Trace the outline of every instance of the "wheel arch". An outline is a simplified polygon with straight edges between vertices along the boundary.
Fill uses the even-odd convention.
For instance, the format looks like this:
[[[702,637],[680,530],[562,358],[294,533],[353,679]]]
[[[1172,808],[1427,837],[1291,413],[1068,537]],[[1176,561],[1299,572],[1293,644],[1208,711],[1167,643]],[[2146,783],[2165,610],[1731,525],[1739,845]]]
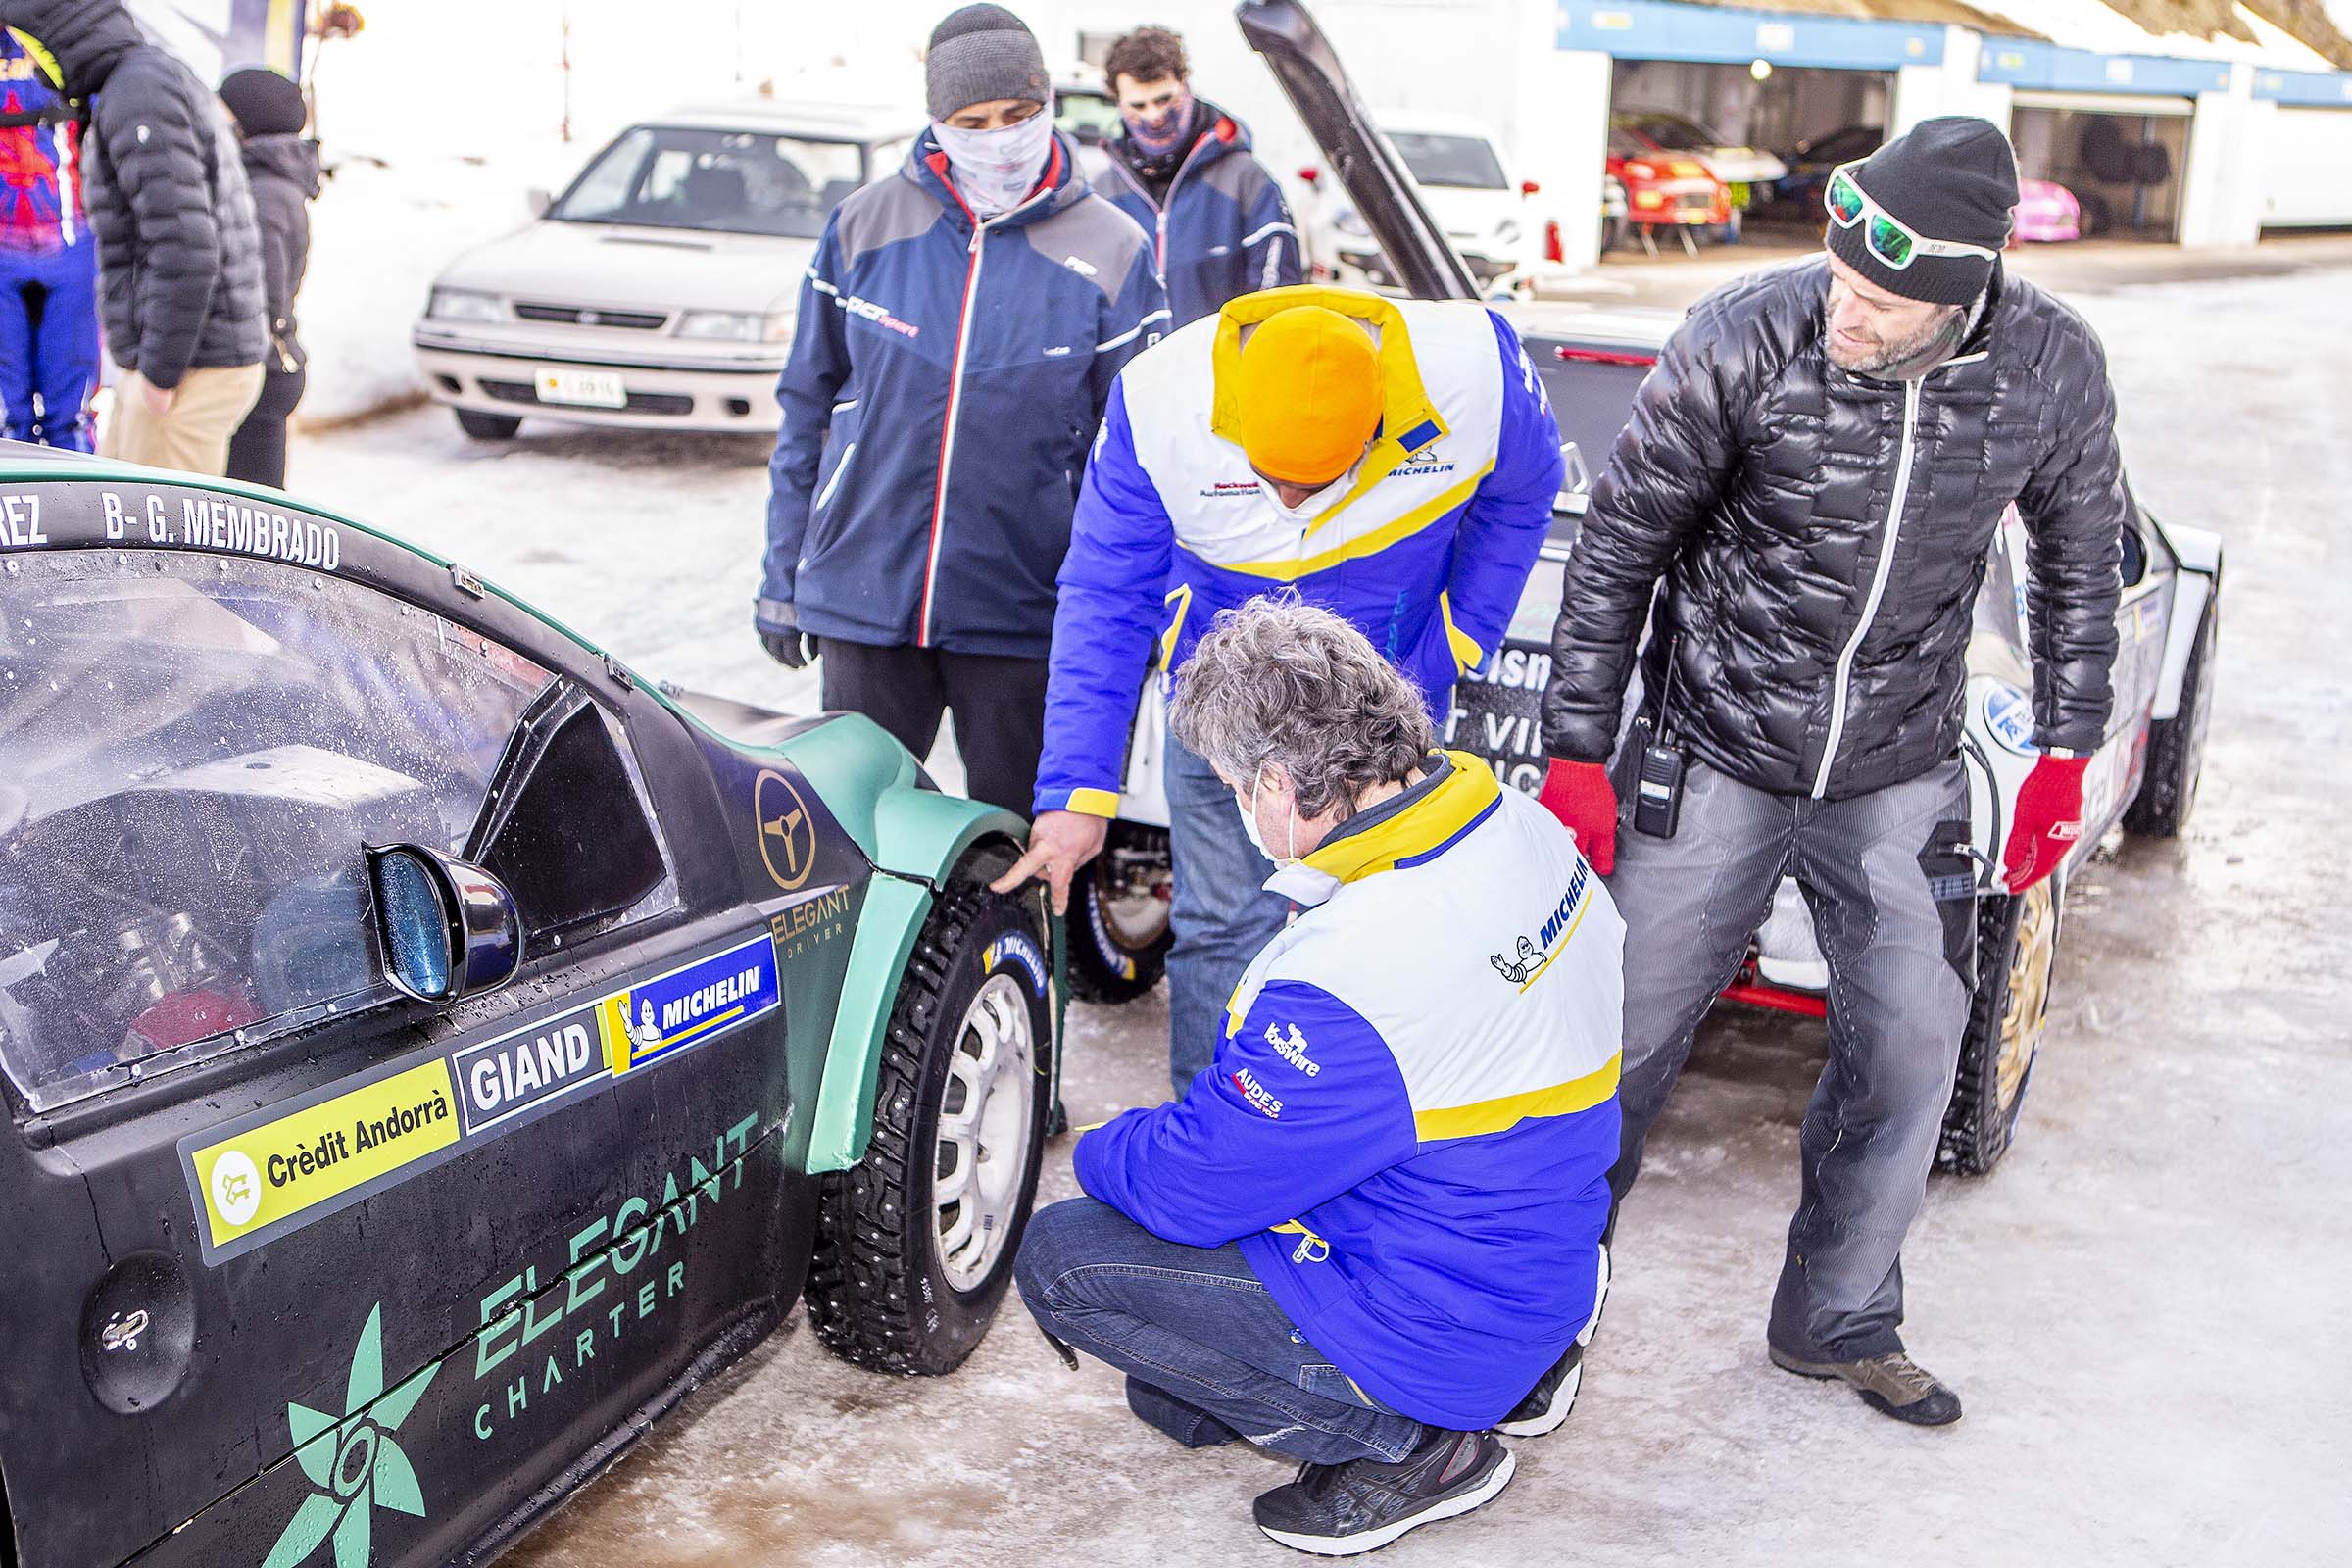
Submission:
[[[909,790],[950,810],[935,809],[917,801],[884,799],[876,808],[886,841],[934,869],[925,875],[886,867],[873,876],[855,933],[836,1007],[817,1098],[810,1116],[805,1170],[810,1173],[849,1169],[864,1156],[870,1135],[882,1054],[898,986],[941,886],[976,863],[994,870],[1010,865],[1026,830],[1012,813],[935,794]]]
[[[2196,527],[2160,527],[2160,532],[2179,564],[2166,632],[2166,642],[2159,680],[2150,713],[2152,721],[2176,718],[2182,699],[2186,670],[2203,627],[2208,603],[2217,602],[2223,564],[2223,543],[2220,534]]]

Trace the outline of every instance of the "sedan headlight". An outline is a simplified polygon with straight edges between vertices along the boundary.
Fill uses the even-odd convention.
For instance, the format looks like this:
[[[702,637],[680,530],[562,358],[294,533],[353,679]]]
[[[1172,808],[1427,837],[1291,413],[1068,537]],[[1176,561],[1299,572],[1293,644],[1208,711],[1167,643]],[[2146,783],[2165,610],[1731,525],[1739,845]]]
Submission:
[[[430,291],[426,315],[429,318],[455,321],[499,322],[508,319],[504,303],[497,295],[465,289],[435,287]]]
[[[796,318],[792,311],[755,313],[698,310],[683,313],[677,330],[679,336],[749,343],[777,343],[790,341]]]

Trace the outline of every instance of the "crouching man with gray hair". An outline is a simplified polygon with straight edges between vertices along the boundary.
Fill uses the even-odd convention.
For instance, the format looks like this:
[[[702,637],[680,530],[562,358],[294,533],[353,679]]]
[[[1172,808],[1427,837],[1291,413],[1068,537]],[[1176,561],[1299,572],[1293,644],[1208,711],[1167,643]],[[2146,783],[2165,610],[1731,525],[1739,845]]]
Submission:
[[[1603,886],[1556,820],[1468,754],[1437,753],[1422,697],[1354,628],[1322,609],[1262,598],[1221,616],[1177,678],[1170,720],[1234,794],[1245,827],[1279,868],[1268,885],[1304,908],[1251,962],[1231,1003],[1212,1065],[1179,1101],[1122,1114],[1079,1140],[1074,1160],[1084,1196],[1034,1216],[1016,1267],[1023,1298],[1049,1336],[1121,1368],[1134,1413],[1188,1447],[1246,1440],[1303,1462],[1296,1480],[1256,1498],[1253,1517],[1272,1541],[1320,1555],[1351,1555],[1487,1502],[1509,1482],[1515,1461],[1494,1433],[1532,1437],[1557,1428],[1573,1400],[1606,1275],[1599,1247],[1617,1140],[1622,925]]]

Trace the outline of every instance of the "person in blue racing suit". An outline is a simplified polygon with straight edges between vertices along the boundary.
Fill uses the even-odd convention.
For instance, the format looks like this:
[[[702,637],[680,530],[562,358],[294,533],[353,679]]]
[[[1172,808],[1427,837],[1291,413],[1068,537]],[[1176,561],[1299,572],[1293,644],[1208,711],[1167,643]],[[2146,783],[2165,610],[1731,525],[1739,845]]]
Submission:
[[[1114,42],[1103,68],[1123,117],[1120,131],[1103,144],[1106,162],[1101,191],[1153,236],[1155,262],[1177,328],[1215,312],[1231,299],[1255,290],[1292,285],[1302,281],[1299,238],[1292,214],[1277,181],[1252,155],[1250,133],[1238,121],[1191,91],[1188,62],[1180,36],[1163,27],[1141,27]]]
[[[79,127],[56,62],[37,40],[16,28],[0,27],[0,401],[7,438],[86,452],[94,447],[88,404],[98,380],[97,248],[84,216],[78,167]]]
[[[1442,728],[1454,685],[1498,649],[1547,530],[1563,471],[1559,431],[1542,385],[1511,327],[1477,302],[1399,300],[1313,285],[1248,294],[1167,339],[1122,371],[1090,465],[1061,572],[1031,847],[999,888],[1041,873],[1063,907],[1071,876],[1101,851],[1119,808],[1128,734],[1156,640],[1162,676],[1181,690],[1185,662],[1216,612],[1284,586],[1351,621],[1417,686]],[[1262,889],[1272,867],[1242,835],[1226,792],[1198,755],[1171,739],[1163,769],[1175,877],[1169,974],[1171,1081],[1179,1094],[1208,1060],[1232,988],[1250,959],[1283,926],[1289,904]]]
[[[1439,752],[1422,693],[1352,625],[1311,605],[1263,598],[1220,615],[1179,680],[1170,722],[1221,782],[1224,811],[1281,859],[1273,881],[1304,908],[1248,966],[1220,1027],[1214,1061],[1175,1102],[1128,1110],[1078,1140],[1074,1171],[1085,1194],[1033,1216],[1015,1265],[1022,1298],[1048,1334],[1121,1370],[1133,1413],[1187,1448],[1247,1441],[1304,1465],[1254,1504],[1255,1523],[1276,1543],[1320,1555],[1353,1555],[1490,1500],[1508,1483],[1515,1460],[1494,1436],[1542,1437],[1568,1417],[1605,1285],[1606,1172],[1616,1153],[1623,923],[1566,829],[1471,754]]]

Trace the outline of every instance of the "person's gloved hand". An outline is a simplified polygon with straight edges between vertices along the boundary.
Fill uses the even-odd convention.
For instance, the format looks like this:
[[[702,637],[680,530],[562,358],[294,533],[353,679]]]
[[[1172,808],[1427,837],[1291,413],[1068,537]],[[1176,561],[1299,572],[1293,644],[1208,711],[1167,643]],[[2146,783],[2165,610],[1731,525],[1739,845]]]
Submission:
[[[2003,855],[2006,888],[2011,895],[2021,894],[2055,871],[2082,836],[2083,780],[2088,759],[2042,754],[2018,792],[2012,826]]]
[[[802,669],[817,654],[816,639],[797,630],[779,632],[761,631],[760,635],[761,644],[770,657],[789,669]]]
[[[1605,876],[1613,870],[1618,805],[1605,765],[1551,759],[1538,801],[1575,834],[1580,849],[1594,870]]]

